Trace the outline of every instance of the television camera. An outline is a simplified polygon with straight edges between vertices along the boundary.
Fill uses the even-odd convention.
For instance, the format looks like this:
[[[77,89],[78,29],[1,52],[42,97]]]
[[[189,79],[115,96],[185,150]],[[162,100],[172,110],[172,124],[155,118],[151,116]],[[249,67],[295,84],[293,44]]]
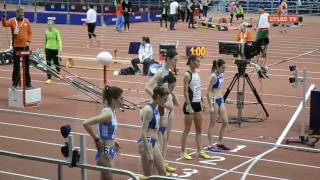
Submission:
[[[220,41],[219,44],[219,53],[221,54],[232,55],[237,58],[236,59],[235,64],[237,65],[239,73],[243,74],[245,72],[247,64],[249,64],[253,66],[253,67],[256,71],[259,77],[265,79],[265,78],[269,78],[267,75],[267,71],[268,69],[257,64],[252,62],[251,61],[252,58],[260,54],[260,48],[259,44],[254,42],[242,43],[237,42],[233,41]]]
[[[224,95],[224,100],[226,100],[236,82],[237,82],[237,102],[238,116],[235,121],[240,125],[242,121],[250,121],[249,119],[260,122],[263,119],[259,118],[253,118],[243,117],[244,100],[245,88],[245,80],[249,86],[257,100],[257,101],[261,106],[265,113],[266,117],[270,116],[269,115],[260,97],[249,76],[246,72],[246,68],[248,64],[251,64],[257,72],[260,78],[268,78],[267,74],[267,69],[262,67],[255,63],[251,62],[252,58],[260,53],[259,45],[253,42],[247,43],[242,43],[231,41],[223,41],[219,43],[219,53],[222,54],[232,55],[236,57],[235,64],[237,65],[238,71],[234,76]],[[240,78],[243,78],[242,86],[240,86]]]

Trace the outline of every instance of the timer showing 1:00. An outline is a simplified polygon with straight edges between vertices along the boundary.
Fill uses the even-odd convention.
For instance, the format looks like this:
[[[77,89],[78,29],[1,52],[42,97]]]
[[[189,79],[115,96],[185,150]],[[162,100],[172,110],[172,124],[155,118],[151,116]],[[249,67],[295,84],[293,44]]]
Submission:
[[[202,46],[186,46],[186,55],[187,57],[191,55],[191,54],[196,55],[200,57],[205,57],[206,55],[206,47]]]

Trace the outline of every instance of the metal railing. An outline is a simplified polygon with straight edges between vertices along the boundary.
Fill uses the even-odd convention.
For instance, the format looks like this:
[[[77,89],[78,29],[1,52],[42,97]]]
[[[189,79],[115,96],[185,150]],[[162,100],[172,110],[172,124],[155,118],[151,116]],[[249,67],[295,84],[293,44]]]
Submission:
[[[3,150],[0,150],[0,155],[5,156],[41,162],[52,164],[57,164],[57,180],[63,180],[63,166],[80,168],[81,172],[80,173],[81,180],[89,180],[87,170],[103,171],[107,171],[115,174],[127,176],[133,178],[132,180],[139,180],[140,175],[127,170],[114,168],[87,164],[87,154],[86,141],[85,134],[78,134],[80,138],[79,139],[79,143],[80,147],[74,147],[74,136],[72,132],[65,139],[65,143],[68,147],[68,153],[67,157],[64,155],[68,160],[53,159],[53,158],[37,156],[33,155],[20,153],[16,152],[11,152]],[[184,180],[180,178],[160,176],[150,176],[146,179],[156,179],[165,180],[169,179],[174,180]]]
[[[28,154],[24,154],[15,152],[11,152],[3,150],[0,150],[0,155],[5,156],[22,159],[35,161],[58,165],[57,166],[57,179],[59,180],[63,180],[63,166],[71,167],[71,162],[62,160],[45,157],[36,156]],[[85,169],[99,171],[109,171],[115,174],[123,175],[128,176],[134,179],[135,180],[139,180],[139,179],[136,174],[133,173],[129,171],[120,169],[105,167],[92,165],[86,164],[79,164],[74,168],[78,168]]]
[[[71,162],[63,160],[55,159],[47,157],[44,157],[27,154],[2,150],[0,150],[0,156],[4,156],[21,159],[28,160],[53,164],[57,165],[57,180],[63,180],[63,166],[70,167],[72,167]],[[140,180],[139,175],[127,170],[112,168],[106,167],[87,164],[76,164],[78,165],[72,168],[77,168],[89,170],[100,171],[106,171],[111,172],[114,174],[116,174],[130,177],[134,180]],[[150,176],[145,179],[150,180],[182,180],[184,179],[172,177],[156,176],[155,174],[154,176]]]

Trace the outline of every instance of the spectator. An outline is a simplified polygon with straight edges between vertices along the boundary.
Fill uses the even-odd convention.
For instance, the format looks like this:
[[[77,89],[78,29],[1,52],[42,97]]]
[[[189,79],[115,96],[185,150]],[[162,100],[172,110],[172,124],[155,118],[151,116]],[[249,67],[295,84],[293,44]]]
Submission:
[[[124,19],[122,5],[121,0],[115,0],[116,12],[116,18],[117,16],[116,23],[116,32],[119,32],[117,33],[121,32],[122,25],[124,24]]]
[[[234,15],[234,13],[236,6],[236,2],[235,1],[231,1],[228,6],[228,10],[230,13],[230,23],[232,23]]]
[[[58,29],[53,27],[54,23],[54,21],[52,20],[48,20],[48,28],[45,33],[45,46],[46,62],[48,66],[51,66],[52,60],[54,64],[57,71],[58,72],[60,73],[60,66],[58,57],[59,51],[61,54],[62,50],[62,42],[60,33]],[[46,84],[48,84],[52,83],[51,77],[51,73],[47,73],[48,81],[47,79]]]
[[[86,21],[88,29],[88,34],[90,42],[90,45],[92,45],[92,37],[95,41],[96,40],[96,36],[98,35],[95,34],[96,22],[97,16],[97,12],[93,9],[93,5],[89,5],[89,9],[88,9],[86,17]]]
[[[235,11],[237,22],[239,18],[243,18],[241,19],[244,20],[244,11],[241,5],[239,4],[238,4],[235,10]]]
[[[176,0],[172,0],[174,1],[170,3],[170,11],[169,9],[170,13],[169,11],[170,17],[169,15],[170,21],[170,30],[176,30],[175,28],[175,24],[177,19],[177,15],[179,6],[178,2]]]
[[[150,41],[149,37],[142,37],[142,41],[139,50],[139,57],[132,60],[131,61],[133,68],[135,72],[135,74],[141,74],[141,72],[138,66],[138,64],[143,64],[143,75],[147,75],[148,73],[149,67],[152,62],[153,50],[151,44],[150,46]]]
[[[130,22],[130,15],[132,12],[132,7],[131,2],[128,1],[130,0],[125,0],[122,2],[122,6],[124,13],[123,12],[124,20],[124,26],[125,32],[129,32]]]
[[[162,0],[161,7],[160,22],[160,32],[164,31],[162,30],[167,31],[167,23],[169,16],[169,4],[168,0]],[[165,21],[165,27],[163,30],[163,21]]]

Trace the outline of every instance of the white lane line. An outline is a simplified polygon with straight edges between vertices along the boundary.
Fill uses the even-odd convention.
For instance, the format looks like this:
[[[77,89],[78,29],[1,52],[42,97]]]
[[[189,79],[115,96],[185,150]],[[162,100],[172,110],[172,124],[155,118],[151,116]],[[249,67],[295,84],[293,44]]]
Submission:
[[[282,142],[293,125],[296,121],[303,107],[303,103],[308,100],[312,90],[315,88],[315,84],[312,84],[307,91],[305,95],[305,99],[302,100],[302,102],[300,102],[299,106],[293,115],[285,128],[279,137],[274,147],[271,149],[255,157],[254,160],[253,160],[245,171],[241,178],[241,180],[245,180],[248,174],[252,168],[261,158],[275,150],[278,149],[279,146]]]
[[[22,138],[13,137],[0,135],[0,138],[3,138],[17,140],[31,142],[35,143],[51,145],[58,146],[63,146],[63,144],[48,143],[48,142],[34,140]],[[177,164],[189,166],[195,167],[208,169],[222,171],[227,171],[226,169],[210,167],[206,166],[199,165],[193,164],[184,163],[173,161],[166,161],[173,164]],[[277,177],[268,176],[256,174],[249,174],[249,175],[258,177],[262,177],[267,178],[281,180],[286,180],[288,179]],[[140,156],[136,155],[121,153],[118,155],[123,156],[138,158],[140,159]],[[92,149],[86,148],[86,150],[94,152],[96,152],[96,149]],[[242,174],[242,172],[236,171],[231,172],[233,173]]]
[[[286,40],[279,39],[279,36],[272,36],[271,39],[273,43],[270,48],[271,48],[275,50],[284,49],[291,49],[299,47],[302,47],[299,49],[301,49],[306,46],[303,46],[296,42],[291,42],[295,40],[294,39]],[[78,45],[79,44],[79,40],[75,40],[75,38],[71,38],[75,35],[68,31],[63,34],[66,37],[67,41],[66,45],[70,45],[71,46],[63,46],[66,47],[75,47],[71,45]],[[219,42],[216,40],[222,37],[220,36],[210,34],[212,39],[207,39],[206,43],[204,43],[203,39],[195,40],[195,42],[199,42],[203,45],[215,43]],[[113,46],[117,45],[121,45],[121,47],[126,48],[128,48],[128,40],[123,39],[119,39],[116,43],[117,44],[112,44]],[[43,45],[43,41],[44,40],[39,37],[34,37],[33,40],[33,44],[36,45]],[[316,41],[315,41],[308,42],[308,45],[312,45],[314,46],[319,44],[320,43]],[[283,47],[276,45],[280,43],[281,43],[284,42],[288,45],[291,45],[289,46]],[[185,37],[188,38],[184,35],[178,35],[180,36],[175,36],[175,38],[183,38]],[[161,43],[161,39],[160,41],[154,41],[153,44],[157,44]],[[104,45],[110,45],[106,42],[102,41],[101,44]],[[181,46],[188,43],[188,41],[183,41]],[[227,39],[231,36],[227,35],[222,36]],[[81,39],[83,39],[87,38],[84,36],[77,37]],[[176,39],[171,39],[169,36],[167,40],[178,40]],[[205,34],[209,35],[209,33],[204,32],[204,35]],[[151,33],[155,31],[147,31]],[[42,32],[41,30],[38,32]]]
[[[0,124],[9,126],[13,126],[17,127],[34,129],[39,130],[49,131],[56,132],[60,132],[60,130],[56,129],[43,128],[41,127],[31,126],[19,124],[9,123],[4,122],[0,122]],[[316,166],[304,164],[293,163],[284,161],[279,161],[266,159],[262,159],[260,160],[274,163],[276,163],[290,165],[295,166],[306,167],[311,168],[320,169],[320,166]],[[213,153],[215,154],[224,155],[233,157],[237,157],[249,159],[253,157],[248,156],[233,154],[232,152],[232,154],[220,152],[221,153]],[[135,143],[138,141],[136,140],[132,140],[120,138],[117,138],[117,140],[122,141]],[[71,132],[71,134],[78,135],[83,135],[89,137],[90,137],[89,134],[76,132]],[[169,147],[176,149],[180,149],[180,147],[176,146],[169,145]],[[194,151],[195,154],[196,150],[197,149],[190,148],[185,148],[188,150]],[[181,159],[179,158],[175,160],[178,161]],[[211,151],[206,151],[209,152]]]
[[[264,102],[264,105],[280,107],[295,108],[298,106],[292,105],[282,104],[268,103]],[[65,83],[61,83],[53,82],[53,84],[55,84],[69,86],[69,84]],[[247,103],[251,104],[254,103],[258,104],[255,100],[254,102],[248,101],[244,101],[245,105]],[[145,95],[145,91],[141,90],[137,90],[133,92],[144,93]],[[36,82],[44,83],[43,81],[35,80],[34,79],[31,81]],[[180,97],[184,97],[183,96],[182,94],[176,94],[176,96]],[[114,80],[110,80],[108,81],[123,82],[127,82],[125,81],[118,81]],[[10,79],[12,78],[8,78],[0,77],[0,79]],[[245,94],[254,94],[251,92],[245,92]],[[126,91],[131,91],[131,89],[123,89]],[[280,95],[275,95],[277,96],[286,97],[283,95],[284,96]],[[236,93],[235,91],[231,91],[231,93]],[[263,96],[264,94],[262,93],[259,95]],[[208,88],[202,88],[203,90]]]
[[[69,116],[59,115],[55,115],[44,113],[40,113],[24,111],[19,110],[7,109],[0,108],[0,111],[5,112],[13,113],[18,114],[16,113],[23,114],[32,116],[47,117],[45,118],[62,119],[70,120],[81,123],[87,119],[74,117]],[[226,139],[233,141],[238,141],[243,142],[260,144],[269,145],[273,145],[273,143],[266,142],[262,141],[250,140],[238,138],[228,137],[223,137]],[[131,128],[141,128],[141,126],[139,126],[131,124],[125,124],[119,123],[119,127],[120,126]],[[179,134],[182,134],[182,131],[178,130],[171,130],[171,132]],[[195,133],[191,132],[190,131],[190,135],[195,135]],[[202,134],[203,136],[207,136],[206,134]],[[216,138],[218,137],[216,136],[212,136]]]
[[[222,177],[239,168],[249,163],[251,164],[246,169],[244,173],[241,178],[241,180],[244,180],[251,169],[255,164],[258,160],[259,160],[264,156],[277,149],[281,144],[281,143],[288,132],[292,126],[300,112],[302,108],[302,103],[301,101],[298,108],[287,125],[274,146],[274,147],[242,163],[237,166],[236,166],[225,172],[220,174],[219,175],[212,178],[212,180],[214,180]],[[306,94],[306,98],[307,98],[308,98],[311,92],[311,91],[315,86],[313,83],[309,88]]]
[[[0,170],[0,173],[10,175],[17,176],[25,178],[33,179],[40,180],[49,180],[51,179],[44,178],[33,176],[26,175],[22,174],[14,173],[6,171],[4,171]]]
[[[82,122],[87,119],[73,117],[60,115],[54,115],[43,113],[39,113],[23,111],[8,109],[6,109],[0,108],[0,111],[4,112],[13,113],[18,114],[16,113],[23,114],[32,116],[36,116],[50,118],[61,120],[60,119],[72,120],[73,121],[82,123]],[[229,137],[224,137],[224,139],[236,142],[241,142],[254,144],[258,144],[272,146],[275,144],[273,143],[268,142],[246,139],[237,138]],[[289,145],[281,145],[281,147],[288,148],[293,148],[295,149],[307,151],[319,153],[320,151],[319,149],[302,147]],[[119,123],[119,126],[126,128],[141,128],[141,126],[130,124],[125,124]],[[172,133],[178,134],[182,134],[182,131],[178,130],[171,130]],[[188,133],[191,135],[195,135],[195,133],[193,132]],[[207,134],[202,134],[202,136],[207,136]],[[216,136],[212,136],[216,138],[218,137]]]

